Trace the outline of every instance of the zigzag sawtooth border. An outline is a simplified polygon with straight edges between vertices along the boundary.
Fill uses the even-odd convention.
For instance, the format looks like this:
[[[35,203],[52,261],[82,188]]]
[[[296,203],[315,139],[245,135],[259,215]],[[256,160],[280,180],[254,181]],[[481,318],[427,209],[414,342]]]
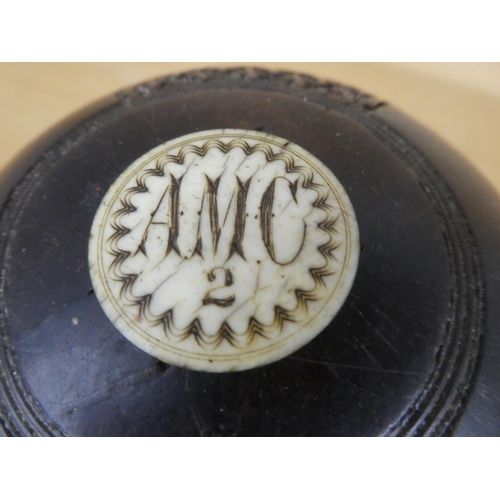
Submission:
[[[247,347],[257,336],[267,338],[271,332],[282,329],[284,322],[293,322],[299,310],[307,311],[307,302],[318,300],[317,288],[325,286],[324,278],[335,273],[330,266],[331,261],[336,261],[333,252],[341,244],[334,241],[335,226],[339,216],[331,217],[327,211],[333,207],[327,204],[328,194],[323,193],[324,186],[314,182],[314,173],[303,167],[295,165],[292,155],[284,150],[286,144],[279,153],[274,153],[270,145],[260,143],[250,146],[245,140],[237,138],[225,143],[217,139],[208,139],[202,147],[189,144],[182,147],[177,155],[165,155],[157,160],[155,168],[148,169],[136,176],[136,185],[126,191],[125,196],[120,201],[122,206],[112,215],[110,224],[114,231],[106,242],[114,259],[110,266],[109,270],[122,285],[120,295],[139,308],[139,313],[154,325],[163,324],[165,334],[169,340],[180,342],[192,336],[200,346],[212,350],[217,348],[226,341],[235,348]],[[151,295],[136,298],[130,291],[138,275],[123,273],[120,265],[130,256],[130,252],[120,250],[117,246],[119,239],[131,231],[120,222],[124,216],[137,210],[131,199],[135,194],[148,192],[146,180],[153,176],[165,176],[165,166],[169,163],[183,164],[187,154],[192,153],[202,157],[214,146],[225,154],[237,147],[241,148],[247,156],[257,152],[264,152],[267,162],[281,160],[285,162],[285,168],[288,173],[299,172],[304,176],[303,187],[317,192],[318,196],[313,205],[327,213],[327,217],[318,224],[318,228],[328,234],[330,241],[319,246],[318,250],[327,262],[322,267],[308,269],[315,282],[315,288],[310,291],[296,289],[297,307],[290,312],[279,306],[275,306],[275,320],[268,327],[252,317],[244,334],[236,334],[225,321],[216,335],[208,335],[204,332],[198,319],[193,320],[185,329],[176,329],[173,320],[173,309],[157,317],[151,313],[149,307]]]

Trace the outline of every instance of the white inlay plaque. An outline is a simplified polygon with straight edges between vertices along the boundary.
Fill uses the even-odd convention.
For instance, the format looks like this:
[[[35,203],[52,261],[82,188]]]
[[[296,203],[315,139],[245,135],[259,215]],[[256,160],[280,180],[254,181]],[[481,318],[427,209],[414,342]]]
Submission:
[[[220,372],[242,370],[269,363],[294,352],[321,332],[335,316],[349,293],[356,272],[359,253],[359,236],[354,210],[342,186],[329,169],[304,149],[281,138],[255,131],[225,129],[199,132],[172,140],[149,151],[126,169],[107,192],[94,219],[89,246],[89,265],[95,293],[105,313],[123,335],[138,347],[166,363],[197,370]]]

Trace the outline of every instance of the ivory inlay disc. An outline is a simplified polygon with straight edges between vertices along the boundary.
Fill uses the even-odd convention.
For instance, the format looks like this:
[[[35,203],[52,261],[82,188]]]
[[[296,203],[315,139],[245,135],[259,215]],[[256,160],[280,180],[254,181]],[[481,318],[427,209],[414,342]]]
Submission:
[[[359,235],[353,208],[344,189],[329,169],[304,149],[281,138],[255,131],[225,129],[199,132],[178,138],[152,149],[128,167],[107,192],[95,217],[90,237],[89,262],[95,293],[105,313],[123,335],[138,347],[167,363],[197,370],[220,372],[247,369],[277,360],[295,351],[320,333],[330,322],[343,304],[354,280],[359,254]]]

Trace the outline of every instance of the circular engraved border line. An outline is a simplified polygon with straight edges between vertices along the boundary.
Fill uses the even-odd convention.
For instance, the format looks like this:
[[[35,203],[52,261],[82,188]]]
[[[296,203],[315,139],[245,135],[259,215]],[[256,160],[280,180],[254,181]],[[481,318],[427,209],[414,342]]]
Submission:
[[[345,191],[332,172],[315,157],[299,146],[284,139],[261,132],[235,129],[221,129],[193,133],[167,142],[151,150],[137,160],[120,175],[103,199],[95,217],[89,243],[89,261],[90,271],[96,295],[107,316],[127,339],[150,354],[168,363],[192,369],[206,371],[239,371],[269,363],[291,354],[311,340],[329,324],[343,304],[352,286],[357,268],[359,253],[359,232],[353,208]],[[228,138],[257,140],[288,150],[297,156],[319,174],[329,187],[337,202],[343,219],[346,232],[346,253],[337,283],[324,305],[314,316],[310,318],[292,335],[274,342],[269,346],[247,351],[241,354],[226,355],[191,353],[153,338],[136,324],[123,309],[113,295],[105,279],[106,273],[103,268],[101,250],[104,244],[103,234],[106,223],[109,219],[111,209],[123,188],[144,166],[173,149],[186,146],[196,141],[221,137]],[[310,330],[306,335],[299,335],[315,319],[320,326]]]
[[[395,422],[385,433],[392,435],[435,435],[452,434],[472,389],[480,358],[480,343],[486,330],[485,317],[485,278],[477,243],[466,216],[455,196],[435,165],[416,148],[408,137],[372,113],[386,104],[352,88],[333,82],[319,80],[308,75],[286,72],[273,72],[257,68],[234,68],[230,69],[207,69],[165,76],[116,93],[117,101],[112,105],[107,104],[60,137],[35,161],[26,175],[14,188],[0,215],[0,226],[6,237],[0,240],[0,256],[6,268],[0,277],[0,424],[7,435],[64,435],[63,431],[45,413],[29,390],[20,373],[14,345],[11,340],[5,291],[8,287],[10,272],[12,230],[22,213],[27,202],[45,176],[52,171],[57,160],[95,128],[117,117],[127,108],[137,108],[146,103],[181,93],[197,90],[245,89],[286,94],[318,105],[328,111],[348,116],[365,127],[399,158],[417,177],[425,194],[443,222],[444,235],[462,243],[456,246],[447,245],[452,264],[450,270],[456,278],[449,293],[454,297],[462,300],[471,314],[464,317],[462,307],[449,307],[453,318],[441,356],[436,357],[436,362],[423,387]]]

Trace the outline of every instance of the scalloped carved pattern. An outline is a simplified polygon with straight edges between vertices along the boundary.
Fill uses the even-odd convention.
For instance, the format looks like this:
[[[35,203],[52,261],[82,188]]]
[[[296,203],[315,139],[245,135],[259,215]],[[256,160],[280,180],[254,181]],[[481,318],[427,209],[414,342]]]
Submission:
[[[356,269],[359,243],[354,213],[346,194],[332,173],[312,155],[283,139],[253,131],[226,130],[196,133],[169,142],[149,152],[128,168],[109,190],[95,219],[90,248],[91,271],[99,299],[105,311],[121,332],[140,347],[168,362],[190,366],[193,358],[205,369],[228,364],[229,369],[239,369],[242,356],[252,358],[252,363],[275,359],[278,351],[287,354],[315,336],[329,323],[348,293]]]

